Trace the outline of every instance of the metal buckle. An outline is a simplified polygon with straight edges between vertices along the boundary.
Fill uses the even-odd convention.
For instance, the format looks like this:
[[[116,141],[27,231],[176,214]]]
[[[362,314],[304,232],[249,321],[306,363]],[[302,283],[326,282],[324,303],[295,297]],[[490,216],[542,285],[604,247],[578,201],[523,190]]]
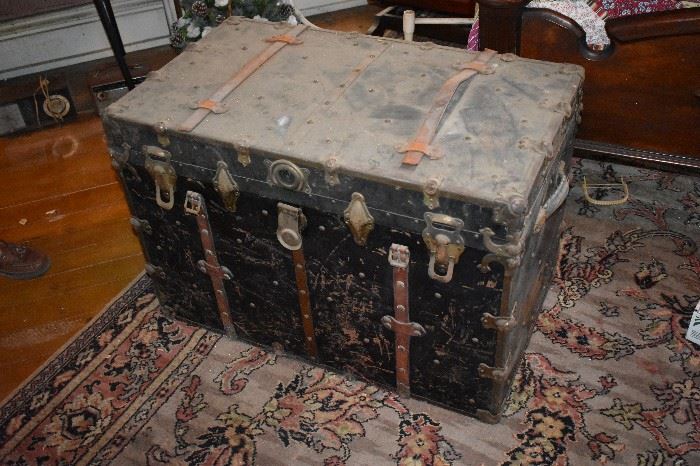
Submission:
[[[410,252],[407,246],[396,244],[392,244],[389,253],[388,260],[389,264],[393,267],[406,268],[409,263]]]
[[[428,269],[428,274],[430,278],[444,283],[450,282],[452,278],[454,267],[465,248],[461,232],[464,226],[464,222],[460,219],[441,214],[437,214],[426,212],[424,216],[426,223],[426,227],[423,231],[422,235],[430,254],[430,259]],[[447,269],[444,274],[437,273],[436,266]]]
[[[198,215],[201,211],[202,203],[201,194],[191,191],[187,191],[184,205],[184,209],[186,214]]]

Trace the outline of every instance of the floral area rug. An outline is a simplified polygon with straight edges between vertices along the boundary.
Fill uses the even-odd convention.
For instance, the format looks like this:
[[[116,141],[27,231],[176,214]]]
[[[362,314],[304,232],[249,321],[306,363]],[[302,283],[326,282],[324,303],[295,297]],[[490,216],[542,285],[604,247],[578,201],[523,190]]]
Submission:
[[[700,465],[700,348],[684,339],[692,309],[700,298],[700,260],[695,243],[700,239],[700,179],[588,161],[576,161],[561,245],[560,264],[531,343],[516,376],[504,419],[497,425],[489,425],[416,400],[401,399],[394,393],[244,344],[161,315],[148,278],[140,278],[0,408],[0,461],[6,465],[52,464],[185,465],[414,465],[571,464]],[[631,200],[620,206],[594,206],[584,200],[580,186],[584,173],[589,181],[628,180]],[[604,187],[590,192],[595,200],[619,195]]]

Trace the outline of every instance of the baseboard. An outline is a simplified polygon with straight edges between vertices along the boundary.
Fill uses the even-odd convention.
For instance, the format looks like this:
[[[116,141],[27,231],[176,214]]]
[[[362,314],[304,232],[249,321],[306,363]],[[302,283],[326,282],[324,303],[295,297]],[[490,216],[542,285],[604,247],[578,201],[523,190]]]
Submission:
[[[575,155],[583,157],[602,159],[627,164],[669,171],[680,172],[686,174],[700,174],[700,156],[694,157],[669,153],[652,151],[617,145],[587,140],[575,139],[574,144]]]
[[[367,4],[367,0],[338,0],[334,1],[314,0],[298,0],[294,3],[300,11],[306,16],[310,16],[354,7],[362,6]]]
[[[3,58],[0,71],[0,79],[7,79],[107,57],[113,54],[93,3],[86,5],[0,23],[0,54]],[[113,0],[112,4],[123,41],[127,52],[169,44],[169,23],[175,20],[174,8],[171,0]]]

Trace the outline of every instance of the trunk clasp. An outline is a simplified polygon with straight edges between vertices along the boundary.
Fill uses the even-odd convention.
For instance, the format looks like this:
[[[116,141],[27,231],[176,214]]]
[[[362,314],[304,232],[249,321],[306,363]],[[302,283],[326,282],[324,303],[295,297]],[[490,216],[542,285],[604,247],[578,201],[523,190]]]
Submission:
[[[293,251],[301,249],[302,245],[302,240],[301,231],[306,227],[306,219],[301,209],[280,202],[277,206],[278,208],[278,220],[277,237],[282,246],[289,250]]]
[[[426,227],[423,231],[422,235],[430,254],[430,259],[428,269],[428,274],[430,278],[444,283],[450,282],[453,275],[454,267],[465,248],[461,232],[464,226],[464,222],[460,219],[441,214],[437,214],[426,212],[424,216],[426,223]]]
[[[143,151],[145,155],[145,168],[154,180],[155,184],[155,195],[156,203],[162,208],[169,210],[174,206],[174,192],[177,179],[177,175],[174,168],[170,162],[171,158],[171,153],[156,146],[144,146]]]

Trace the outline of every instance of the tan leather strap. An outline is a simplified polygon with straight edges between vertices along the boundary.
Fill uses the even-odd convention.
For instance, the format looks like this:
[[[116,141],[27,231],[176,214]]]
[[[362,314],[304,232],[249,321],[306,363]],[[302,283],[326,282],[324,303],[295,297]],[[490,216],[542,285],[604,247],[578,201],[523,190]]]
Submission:
[[[224,281],[232,278],[231,272],[227,268],[220,265],[216,252],[213,236],[208,218],[208,214],[205,201],[201,194],[193,191],[188,191],[186,195],[185,210],[187,214],[195,215],[205,259],[198,261],[197,265],[200,271],[209,275],[213,286],[220,319],[223,325],[225,332],[230,336],[235,336],[236,334],[231,316],[229,302],[225,288]]]
[[[383,326],[395,332],[396,384],[397,390],[400,396],[410,397],[410,337],[425,335],[426,331],[419,323],[410,322],[409,313],[409,296],[408,283],[410,252],[406,246],[392,244],[390,250],[388,259],[393,268],[394,312],[394,316],[386,315],[381,319]]]
[[[478,73],[489,74],[493,71],[487,64],[497,53],[492,50],[486,50],[478,54],[476,59],[460,66],[461,71],[447,80],[439,90],[429,110],[421,124],[413,140],[398,151],[405,154],[401,164],[417,166],[425,155],[433,159],[439,158],[443,155],[436,148],[429,146],[438,130],[447,108],[456,91],[461,84]]]
[[[305,339],[305,343],[307,354],[311,357],[316,358],[318,354],[317,346],[315,336],[313,318],[311,313],[311,309],[308,284],[304,253],[302,248],[292,251],[296,283],[298,292],[298,297],[303,328]]]
[[[306,30],[308,26],[302,25],[298,25],[284,35],[271,37],[265,40],[272,43],[265,50],[251,59],[210,97],[201,102],[213,102],[215,105],[222,102],[228,95],[280,50],[287,45],[293,45],[301,43],[296,37]],[[207,106],[200,103],[199,107],[177,128],[181,131],[190,132],[200,124],[212,110]]]

